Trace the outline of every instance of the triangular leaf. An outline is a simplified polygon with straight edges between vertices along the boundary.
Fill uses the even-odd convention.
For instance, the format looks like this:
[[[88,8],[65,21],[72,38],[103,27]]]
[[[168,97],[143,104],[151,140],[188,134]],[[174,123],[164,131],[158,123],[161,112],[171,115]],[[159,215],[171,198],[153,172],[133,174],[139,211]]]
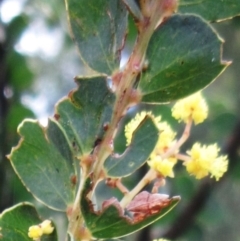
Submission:
[[[5,241],[32,241],[32,239],[28,237],[28,230],[30,226],[37,225],[43,221],[40,219],[34,206],[28,203],[22,203],[10,208],[5,210],[0,216],[0,240]],[[43,235],[41,238],[42,241],[57,241],[57,235],[56,228],[54,228],[54,230],[52,234],[48,235]]]
[[[153,35],[150,41],[146,56],[149,61],[148,69],[143,73],[138,87],[142,93],[142,101],[150,103],[163,103],[181,98],[200,90],[209,84],[226,68],[227,64],[221,61],[221,49],[222,41],[210,26],[202,18],[192,15],[175,15],[159,27]]]
[[[56,107],[56,112],[55,116],[59,124],[64,131],[73,149],[75,156],[80,156],[89,154],[93,149],[96,141],[100,140],[103,136],[104,132],[104,125],[111,121],[112,109],[115,98],[114,94],[108,89],[105,77],[96,77],[91,79],[81,79],[77,80],[79,88],[70,93],[69,97],[65,98],[58,103]]]
[[[179,5],[179,9],[178,12],[183,13],[192,13],[197,14],[212,22],[217,21],[228,19],[238,15],[240,15],[240,1],[238,0],[224,0],[220,2],[219,0],[207,0],[203,1],[195,0],[183,0],[185,1],[180,1]]]
[[[143,220],[136,223],[131,222],[130,218],[124,215],[121,216],[117,207],[113,205],[111,205],[102,212],[94,212],[93,210],[92,203],[88,200],[87,195],[91,188],[91,183],[89,178],[86,182],[81,201],[81,206],[82,212],[86,225],[90,231],[94,238],[104,239],[115,238],[125,236],[137,231],[143,228],[160,219],[172,209],[176,206],[180,199],[179,197],[173,197],[169,206],[165,207],[161,211],[147,217]]]
[[[113,155],[107,158],[104,164],[104,168],[107,176],[112,177],[121,177],[129,175],[135,171],[145,163],[148,158],[155,147],[156,143],[158,139],[158,130],[153,121],[151,117],[147,116],[140,124],[133,134],[132,142],[125,152],[119,156]]]
[[[9,157],[15,171],[26,187],[36,198],[48,206],[54,209],[65,211],[68,205],[72,203],[74,198],[74,192],[75,188],[70,179],[74,173],[73,162],[74,162],[69,145],[63,133],[55,121],[50,119],[49,124],[47,129],[42,128],[37,121],[31,120],[26,120],[19,126],[18,131],[22,138],[20,141],[18,146],[13,148]]]
[[[81,57],[93,70],[110,75],[115,69],[119,67],[120,59],[120,53],[122,49],[127,28],[127,11],[122,1],[90,0],[87,1],[83,0],[66,0],[66,4],[68,13],[69,20],[73,36],[80,52]]]

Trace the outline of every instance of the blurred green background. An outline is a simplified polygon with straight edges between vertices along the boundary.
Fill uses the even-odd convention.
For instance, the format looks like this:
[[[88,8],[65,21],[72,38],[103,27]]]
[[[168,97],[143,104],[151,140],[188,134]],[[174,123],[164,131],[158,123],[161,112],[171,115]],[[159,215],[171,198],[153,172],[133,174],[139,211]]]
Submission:
[[[10,151],[12,146],[17,145],[19,138],[16,132],[18,124],[25,118],[38,118],[43,125],[47,125],[47,117],[53,115],[55,103],[69,92],[75,85],[73,79],[75,75],[90,73],[80,60],[72,40],[70,39],[64,1],[10,0],[0,0],[0,7],[0,212],[16,203],[27,200],[36,204],[42,216],[52,216],[62,228],[66,221],[64,217],[54,212],[50,213],[28,193],[16,176],[6,156]],[[209,105],[209,118],[205,123],[193,128],[191,137],[183,148],[188,149],[196,140],[208,144],[217,142],[230,157],[230,168],[222,181],[218,183],[208,179],[197,181],[188,175],[181,166],[176,168],[176,178],[167,180],[167,186],[161,191],[176,195],[181,195],[182,200],[176,209],[157,223],[146,229],[123,240],[149,241],[155,238],[159,238],[163,235],[174,240],[184,241],[193,240],[213,241],[240,240],[240,156],[240,67],[240,17],[235,17],[234,19],[218,23],[212,23],[214,27],[225,41],[223,52],[223,59],[234,61],[221,76],[203,92]],[[161,114],[165,120],[169,121],[176,130],[181,133],[183,126],[172,120],[170,114],[171,104],[156,107],[155,112]],[[123,63],[132,47],[136,32],[133,21],[130,21],[128,40],[123,57]],[[124,180],[127,186],[132,187],[146,170],[144,166],[134,177]],[[116,145],[119,150],[124,149],[124,139],[121,145],[116,141]],[[64,240],[63,233],[59,233],[60,240]],[[125,120],[126,121],[135,113],[130,113]],[[99,188],[99,193],[106,186],[102,185]],[[148,108],[146,105],[138,108]]]

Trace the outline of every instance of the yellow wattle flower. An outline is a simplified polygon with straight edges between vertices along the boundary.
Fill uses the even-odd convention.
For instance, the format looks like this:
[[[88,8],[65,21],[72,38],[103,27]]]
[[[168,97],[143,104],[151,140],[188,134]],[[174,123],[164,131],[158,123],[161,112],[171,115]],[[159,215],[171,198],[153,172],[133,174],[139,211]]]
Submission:
[[[185,162],[184,165],[185,165],[187,170],[190,174],[195,176],[198,179],[200,179],[210,174],[211,174],[211,177],[215,177],[217,181],[218,181],[220,177],[222,177],[225,172],[227,171],[228,161],[226,156],[218,156],[219,150],[219,149],[216,144],[211,145],[207,146],[205,145],[201,146],[199,143],[195,143],[190,151],[187,152],[191,159],[190,160]]]
[[[53,232],[54,228],[52,225],[51,221],[50,220],[47,220],[43,221],[40,225],[42,229],[44,235],[45,234],[51,234]]]
[[[52,222],[50,220],[46,220],[41,223],[42,224],[30,226],[28,232],[28,237],[33,239],[34,240],[39,240],[42,235],[45,234],[47,235],[52,233],[54,229],[53,225],[52,227]]]
[[[174,139],[176,135],[176,134],[169,125],[165,122],[161,122],[157,124],[159,131],[160,132],[159,137],[155,150],[156,153],[162,154],[166,152],[170,146],[172,146],[174,143],[175,142]]]
[[[173,168],[177,161],[177,159],[175,158],[170,158],[162,160],[160,156],[155,156],[155,158],[154,159],[151,155],[149,162],[148,160],[148,165],[152,168],[159,172],[160,173],[164,176],[168,176],[173,178],[174,176]]]
[[[180,122],[182,121],[186,123],[189,121],[189,118],[192,118],[195,124],[197,124],[201,123],[207,118],[208,114],[208,107],[205,100],[202,96],[200,92],[198,92],[190,96],[176,102],[172,109],[172,116]]]
[[[167,152],[169,148],[175,144],[175,140],[174,139],[176,135],[176,134],[166,122],[160,122],[158,125],[159,131],[160,133],[158,141],[154,150],[150,156],[149,158],[148,165],[163,175],[163,176],[174,177],[173,167],[174,167],[177,162],[177,160],[175,157],[171,156],[164,159],[162,159],[162,155],[163,155]],[[176,154],[178,150],[176,150],[174,154]]]
[[[217,182],[223,175],[227,170],[228,168],[228,161],[227,156],[219,156],[219,157],[215,159],[213,163],[212,162],[211,167],[210,174],[211,172],[211,177],[215,177],[215,178]]]
[[[38,225],[34,225],[30,227],[29,228],[28,233],[28,237],[34,239],[32,240],[37,240],[42,236],[43,232],[40,226]]]

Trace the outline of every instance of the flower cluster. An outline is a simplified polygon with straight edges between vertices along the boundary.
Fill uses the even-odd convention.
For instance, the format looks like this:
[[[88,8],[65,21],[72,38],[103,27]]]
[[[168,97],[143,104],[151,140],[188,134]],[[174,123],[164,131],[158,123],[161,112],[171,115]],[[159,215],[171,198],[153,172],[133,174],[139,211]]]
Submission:
[[[174,106],[172,109],[172,116],[178,120],[187,123],[189,120],[189,118],[193,119],[194,123],[197,124],[201,123],[207,118],[208,112],[208,107],[205,100],[202,96],[200,92],[183,99],[178,101]]]
[[[178,160],[182,160],[183,164],[190,175],[194,175],[198,179],[204,178],[209,174],[217,180],[219,180],[227,170],[228,164],[227,156],[219,156],[219,149],[216,144],[207,146],[196,143],[193,146],[186,154],[180,154],[179,151],[180,146],[186,141],[189,133],[192,121],[196,124],[203,122],[207,118],[208,112],[208,107],[205,100],[199,92],[193,95],[179,101],[172,107],[172,116],[178,120],[186,123],[185,131],[179,140],[175,140],[176,134],[168,123],[161,121],[162,117],[160,116],[155,117],[152,113],[143,111],[135,116],[125,127],[125,134],[128,146],[131,142],[133,133],[145,117],[147,115],[151,117],[159,131],[159,138],[155,147],[148,160],[148,165],[155,170],[161,175],[165,177],[174,177],[173,169]]]
[[[41,223],[42,224],[36,225],[32,225],[34,226],[29,227],[28,233],[28,237],[33,239],[34,240],[39,240],[40,238],[43,234],[47,234],[47,235],[52,233],[54,229],[50,220],[46,220]]]
[[[215,177],[217,181],[218,180],[220,179],[227,170],[228,164],[227,156],[218,156],[219,149],[216,144],[211,145],[207,146],[205,145],[201,146],[199,143],[195,143],[190,151],[186,152],[190,156],[190,160],[187,161],[183,164],[185,165],[187,170],[190,174],[195,175],[197,179],[200,179],[206,176],[210,173],[211,177]]]

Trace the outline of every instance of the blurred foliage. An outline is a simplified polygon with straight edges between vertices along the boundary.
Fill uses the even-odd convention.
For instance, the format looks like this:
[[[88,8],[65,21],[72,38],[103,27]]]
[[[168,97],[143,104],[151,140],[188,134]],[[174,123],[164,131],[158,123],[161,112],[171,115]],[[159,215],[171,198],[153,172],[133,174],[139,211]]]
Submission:
[[[0,44],[0,173],[0,212],[6,208],[21,201],[32,200],[30,196],[16,176],[5,157],[10,151],[10,147],[15,145],[18,139],[16,132],[17,125],[25,118],[40,117],[53,114],[53,107],[57,100],[68,93],[74,85],[72,79],[74,75],[85,73],[89,71],[78,59],[75,48],[69,38],[66,15],[63,1],[45,1],[26,1],[22,12],[8,23],[0,22],[1,33]],[[240,17],[235,17],[234,19],[214,24],[214,26],[225,41],[223,52],[224,59],[233,61],[232,65],[220,76],[218,80],[209,86],[204,92],[209,104],[210,114],[208,122],[193,129],[193,136],[185,145],[186,150],[195,139],[211,143],[217,140],[222,147],[230,141],[234,127],[239,120],[240,86]],[[211,194],[206,205],[183,236],[176,240],[182,241],[193,240],[209,241],[216,240],[220,241],[235,240],[240,236],[239,225],[240,211],[239,204],[240,194],[239,190],[240,184],[240,158],[239,153],[235,160],[230,161],[237,163],[228,173],[223,181]],[[181,167],[177,166],[176,178],[174,182],[168,179],[168,184],[162,191],[172,194],[179,193],[184,197],[176,209],[151,227],[151,237],[160,237],[170,226],[176,217],[188,204],[200,184],[186,174]],[[59,51],[52,57],[46,56],[40,52],[36,54],[31,54],[18,51],[16,46],[23,35],[32,25],[37,26],[39,22],[53,34],[51,38],[57,38],[56,30],[61,32],[59,42]],[[174,127],[177,123],[171,119],[170,105],[156,106],[154,112],[162,114]],[[128,42],[125,48],[126,56],[131,48],[136,30],[131,20]],[[118,135],[115,145],[117,150],[121,153],[125,148],[125,141],[122,129]],[[126,186],[132,187],[144,170],[144,166],[136,175],[136,179],[125,179]],[[133,109],[122,122],[126,123],[137,110]],[[43,216],[47,212],[38,203],[38,207]],[[58,221],[58,225],[64,224],[64,220],[53,215]],[[129,236],[126,240],[137,240],[138,235]],[[143,105],[136,108],[147,109],[148,105]],[[45,110],[38,112],[39,107]],[[99,187],[99,193],[103,193]],[[31,100],[26,103],[26,99]]]
[[[14,186],[17,185],[24,198],[26,195],[26,191],[20,183],[18,179],[16,179],[12,169],[9,164],[5,156],[10,151],[11,145],[17,141],[16,130],[18,123],[27,117],[34,117],[34,113],[30,109],[25,107],[21,102],[22,91],[27,89],[33,81],[33,75],[26,63],[25,58],[14,50],[14,46],[19,39],[21,32],[25,29],[27,22],[20,20],[23,20],[22,16],[18,16],[17,19],[13,19],[9,24],[0,23],[0,27],[2,32],[0,47],[0,67],[1,71],[0,80],[0,136],[1,143],[0,148],[0,197],[5,197],[0,199],[0,209],[1,211],[13,204],[14,200]],[[16,197],[17,200],[21,200],[21,197]]]

